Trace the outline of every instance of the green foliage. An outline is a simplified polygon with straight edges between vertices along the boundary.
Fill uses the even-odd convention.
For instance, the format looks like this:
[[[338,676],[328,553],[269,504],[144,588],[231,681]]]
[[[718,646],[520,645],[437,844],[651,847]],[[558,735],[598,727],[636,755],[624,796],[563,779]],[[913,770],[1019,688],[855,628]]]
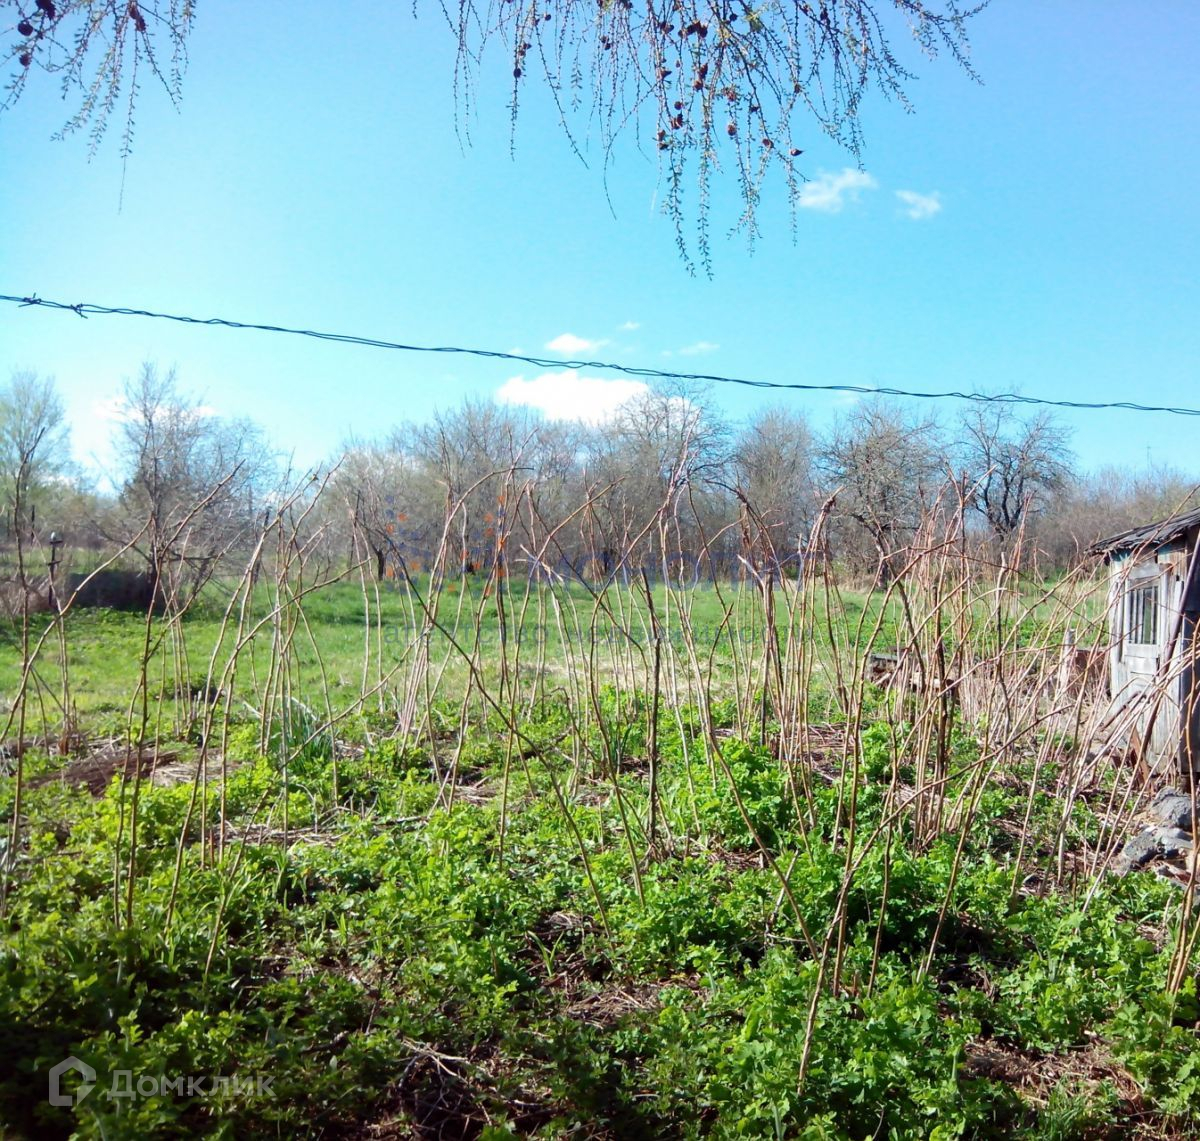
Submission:
[[[1200,1126],[1200,1054],[1195,980],[1169,996],[1170,933],[1179,916],[1176,889],[1147,877],[1100,881],[1089,894],[1025,888],[1011,836],[1031,809],[1026,847],[1041,861],[1064,820],[1068,844],[1099,842],[1099,802],[1068,805],[1032,780],[1028,757],[975,797],[979,741],[959,720],[951,727],[942,819],[921,832],[894,807],[916,781],[918,734],[906,723],[867,723],[855,770],[827,775],[801,757],[776,757],[777,725],[747,731],[733,699],[659,710],[655,842],[649,831],[650,700],[610,685],[582,713],[550,695],[501,714],[488,702],[432,701],[420,740],[403,737],[384,706],[329,725],[313,704],[285,701],[269,724],[233,722],[209,777],[165,786],[116,778],[98,795],[44,778],[62,761],[29,749],[13,873],[0,930],[0,1114],[20,1136],[254,1137],[362,1135],[376,1125],[404,1136],[444,1126],[446,1135],[536,1136],[820,1138],[1086,1137],[1120,1129],[1129,1079],[1140,1087],[1144,1112],[1185,1136]],[[73,1108],[44,1101],[47,1068],[74,1054],[110,1083]],[[105,1097],[118,1070],[144,1078],[228,1078],[212,1096]],[[1039,1070],[1094,1049],[1125,1082],[1039,1080]],[[1003,1080],[975,1064],[983,1046],[1024,1061],[1029,1082]],[[347,595],[328,600],[323,620],[352,628],[359,602]],[[16,790],[0,782],[0,817],[11,828]],[[270,1095],[249,1097],[244,1083],[270,1078]],[[448,1120],[417,1124],[430,1105],[443,1106]]]
[[[722,763],[693,762],[691,775],[695,794],[695,807],[700,818],[716,837],[735,850],[756,849],[760,844],[773,849],[794,820],[794,809],[784,773],[765,748],[733,740],[722,749]]]

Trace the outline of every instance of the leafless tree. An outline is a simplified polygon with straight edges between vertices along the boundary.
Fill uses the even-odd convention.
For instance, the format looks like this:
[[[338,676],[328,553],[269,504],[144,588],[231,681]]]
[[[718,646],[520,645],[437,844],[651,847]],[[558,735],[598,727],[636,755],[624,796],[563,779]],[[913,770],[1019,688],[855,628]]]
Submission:
[[[0,490],[5,506],[5,530],[11,535],[32,539],[37,523],[37,507],[48,496],[53,480],[64,472],[69,462],[68,437],[63,406],[52,379],[40,377],[32,371],[15,371],[6,387],[0,389]]]
[[[366,543],[377,581],[404,571],[425,571],[427,554],[437,545],[445,493],[402,441],[406,433],[398,429],[387,442],[347,441],[327,501],[338,504],[337,510],[350,525],[350,547],[352,554],[356,543]],[[345,532],[337,520],[325,520],[332,539]]]
[[[958,450],[972,506],[982,515],[992,535],[1003,542],[1048,505],[1068,484],[1073,466],[1069,430],[1047,410],[1023,419],[1008,403],[973,404],[959,417],[960,441]]]
[[[751,557],[761,564],[763,558],[781,564],[797,550],[800,537],[811,525],[817,505],[814,478],[814,437],[804,414],[780,405],[759,410],[740,430],[733,444],[733,470],[737,490],[748,514],[747,531]]]
[[[581,520],[583,544],[593,572],[603,578],[622,568],[630,574],[636,565],[656,567],[657,558],[685,562],[699,550],[698,529],[714,529],[713,512],[722,513],[729,452],[729,429],[703,389],[681,386],[651,389],[627,401],[610,420],[591,431],[583,457],[583,474],[589,488],[590,510]]]
[[[442,492],[442,517],[452,520],[448,537],[453,557],[464,572],[481,569],[496,558],[495,537],[510,530],[515,505],[507,500],[506,490],[512,483],[531,478],[537,473],[538,425],[523,409],[504,406],[491,401],[466,400],[456,409],[438,411],[428,422],[393,433],[393,448],[410,456]]]
[[[1050,503],[1038,523],[1036,539],[1038,549],[1047,569],[1065,569],[1075,565],[1086,556],[1087,549],[1098,540],[1188,510],[1194,510],[1200,503],[1200,474],[1160,464],[1137,470],[1109,467],[1076,475]]]
[[[249,420],[218,417],[180,389],[174,369],[161,375],[154,364],[145,363],[136,379],[126,385],[124,411],[117,424],[115,443],[119,466],[118,523],[123,541],[132,540],[160,597],[166,598],[185,584],[192,596],[215,571],[222,556],[250,536],[255,517],[270,506],[267,501],[276,476],[272,455],[260,429]]]
[[[937,421],[880,399],[860,403],[837,424],[819,451],[819,463],[827,492],[836,495],[835,517],[844,554],[864,570],[872,558],[878,578],[885,579],[890,575],[895,557],[918,530],[922,515],[941,483],[944,448]]]
[[[498,557],[507,561],[530,545],[528,511],[535,512],[539,529],[546,529],[574,510],[580,485],[579,454],[587,434],[583,427],[543,421],[520,409],[480,400],[467,400],[456,407],[439,411],[425,424],[401,423],[377,441],[348,440],[333,486],[358,542],[368,546],[377,577],[428,570],[449,520],[447,540],[449,565],[464,571],[489,569]],[[503,538],[504,553],[496,545]]]

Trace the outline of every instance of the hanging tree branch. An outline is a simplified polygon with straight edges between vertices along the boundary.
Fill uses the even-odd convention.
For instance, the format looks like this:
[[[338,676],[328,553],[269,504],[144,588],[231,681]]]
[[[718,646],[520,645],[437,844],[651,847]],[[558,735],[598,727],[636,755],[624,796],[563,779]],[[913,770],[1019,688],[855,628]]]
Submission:
[[[825,134],[859,160],[863,144],[860,108],[871,87],[908,108],[907,85],[914,77],[893,45],[905,38],[925,57],[947,54],[974,79],[966,27],[989,0],[962,8],[956,0],[637,0],[462,0],[453,5],[438,0],[459,50],[452,86],[461,112],[470,111],[485,45],[499,41],[511,57],[513,128],[526,84],[538,81],[549,89],[570,142],[578,154],[576,119],[597,130],[606,165],[624,135],[656,148],[667,185],[665,208],[674,221],[680,252],[691,263],[685,223],[694,210],[699,258],[708,269],[709,191],[716,170],[736,176],[743,205],[736,227],[754,239],[760,192],[769,171],[781,171],[793,206],[804,178],[797,161],[804,154],[806,133]],[[0,111],[16,103],[37,71],[59,76],[65,92],[78,90],[81,102],[61,133],[88,128],[92,148],[98,146],[114,108],[127,108],[123,151],[129,151],[139,68],[148,68],[177,102],[195,10],[191,0],[0,0],[0,13],[12,16],[0,57],[11,73]],[[685,209],[684,190],[695,177],[696,201]]]

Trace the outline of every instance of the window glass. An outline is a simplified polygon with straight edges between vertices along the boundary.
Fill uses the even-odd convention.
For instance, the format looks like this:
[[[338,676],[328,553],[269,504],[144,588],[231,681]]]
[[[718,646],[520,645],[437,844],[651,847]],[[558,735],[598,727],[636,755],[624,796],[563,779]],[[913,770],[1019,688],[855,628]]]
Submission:
[[[1133,644],[1153,645],[1158,642],[1159,600],[1159,584],[1155,583],[1134,587],[1127,593],[1127,621],[1128,641]]]

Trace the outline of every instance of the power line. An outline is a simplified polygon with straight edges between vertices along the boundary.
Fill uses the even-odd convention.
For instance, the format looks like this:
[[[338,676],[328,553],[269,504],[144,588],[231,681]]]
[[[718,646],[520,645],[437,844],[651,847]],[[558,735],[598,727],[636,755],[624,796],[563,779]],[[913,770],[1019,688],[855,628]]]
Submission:
[[[186,324],[301,336],[329,342],[414,353],[455,354],[522,363],[542,368],[607,371],[645,379],[699,381],[769,390],[848,393],[926,399],[957,399],[983,403],[1031,405],[1084,410],[1106,409],[1200,417],[1200,408],[1147,405],[1133,402],[1087,402],[1029,396],[1015,393],[988,394],[953,390],[933,392],[843,384],[811,384],[731,377],[717,374],[689,373],[622,365],[609,362],[550,359],[492,350],[451,346],[420,346],[367,337],[219,318],[202,318],[123,307],[112,307],[89,303],[70,304],[31,296],[23,297],[0,294],[0,300],[23,307],[39,307],[72,312],[81,318],[115,315],[147,318]]]

